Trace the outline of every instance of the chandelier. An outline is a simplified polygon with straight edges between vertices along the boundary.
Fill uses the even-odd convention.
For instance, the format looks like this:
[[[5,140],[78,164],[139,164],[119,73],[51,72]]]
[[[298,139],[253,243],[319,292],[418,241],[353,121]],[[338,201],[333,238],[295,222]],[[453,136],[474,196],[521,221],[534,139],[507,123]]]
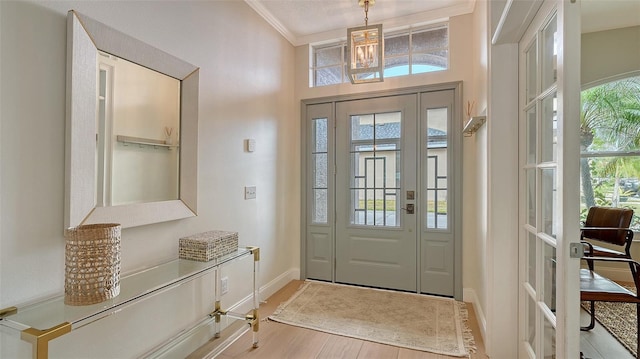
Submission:
[[[364,8],[365,16],[365,26],[351,28],[347,28],[348,54],[349,61],[347,71],[350,80],[352,84],[372,82],[379,82],[383,81],[384,60],[384,40],[382,30],[382,24],[368,26],[368,14],[369,6],[375,5],[375,0],[359,0],[359,5]]]

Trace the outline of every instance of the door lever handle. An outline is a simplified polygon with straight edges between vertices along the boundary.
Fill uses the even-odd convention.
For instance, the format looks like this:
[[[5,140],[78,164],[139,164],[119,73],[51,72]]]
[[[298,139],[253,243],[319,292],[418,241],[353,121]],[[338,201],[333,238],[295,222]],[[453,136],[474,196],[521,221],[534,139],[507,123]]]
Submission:
[[[406,211],[408,215],[409,214],[414,214],[414,210],[415,210],[414,204],[407,204],[406,207],[401,207],[401,209]]]

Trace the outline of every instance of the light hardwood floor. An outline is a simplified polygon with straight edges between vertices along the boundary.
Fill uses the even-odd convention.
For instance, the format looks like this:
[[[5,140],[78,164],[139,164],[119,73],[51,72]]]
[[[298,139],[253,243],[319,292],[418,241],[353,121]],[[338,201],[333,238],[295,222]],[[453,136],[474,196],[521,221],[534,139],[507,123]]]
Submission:
[[[593,330],[586,332],[580,332],[580,348],[584,355],[585,359],[631,359],[636,358],[603,327],[597,322]],[[585,310],[581,310],[581,324],[586,326],[589,322],[589,315]]]
[[[449,359],[453,357],[412,350],[329,334],[270,321],[262,321],[260,325],[259,337],[260,345],[257,349],[251,348],[252,336],[251,332],[246,333],[217,357],[222,359],[253,358],[259,358],[263,359],[274,358],[282,359],[287,358],[298,359],[317,358],[374,359],[378,358],[385,359]],[[269,298],[260,308],[260,315],[264,318],[272,314],[279,304],[287,300],[301,285],[303,281],[293,281]],[[469,303],[469,324],[473,332],[478,352],[470,354],[472,359],[487,359],[486,353],[473,308]]]

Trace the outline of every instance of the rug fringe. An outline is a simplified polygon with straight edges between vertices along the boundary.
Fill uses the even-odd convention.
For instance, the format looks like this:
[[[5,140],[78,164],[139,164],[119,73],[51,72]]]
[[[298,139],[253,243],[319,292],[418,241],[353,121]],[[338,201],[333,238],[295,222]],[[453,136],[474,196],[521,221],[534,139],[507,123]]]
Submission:
[[[464,342],[465,347],[469,353],[477,353],[477,348],[473,334],[468,322],[469,320],[469,316],[466,304],[465,302],[455,301],[458,305],[459,310],[463,324],[463,332],[462,334]]]

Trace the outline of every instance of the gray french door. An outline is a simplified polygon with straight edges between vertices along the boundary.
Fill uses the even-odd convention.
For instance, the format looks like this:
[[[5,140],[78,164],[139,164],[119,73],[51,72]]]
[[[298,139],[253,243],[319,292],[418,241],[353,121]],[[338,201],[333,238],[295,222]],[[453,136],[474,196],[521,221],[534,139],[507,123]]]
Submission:
[[[457,89],[451,89],[306,105],[306,115],[307,171],[305,175],[306,194],[305,198],[306,218],[304,252],[306,277],[343,283],[451,296],[461,299],[459,206],[454,205],[460,190],[458,179],[461,167],[453,159],[461,153],[460,128],[455,127],[456,109],[454,105]]]

